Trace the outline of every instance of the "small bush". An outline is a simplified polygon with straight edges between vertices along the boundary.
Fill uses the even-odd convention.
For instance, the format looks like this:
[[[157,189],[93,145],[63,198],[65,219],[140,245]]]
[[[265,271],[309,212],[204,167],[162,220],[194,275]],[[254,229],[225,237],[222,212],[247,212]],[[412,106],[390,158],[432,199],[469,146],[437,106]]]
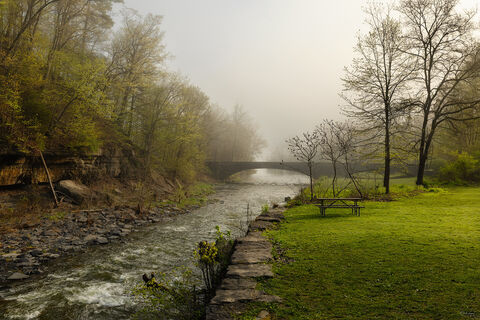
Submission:
[[[202,278],[208,294],[210,296],[214,295],[215,289],[227,268],[229,263],[231,253],[233,246],[233,241],[230,232],[225,233],[221,232],[219,226],[216,226],[216,232],[217,236],[215,242],[202,241],[198,243],[197,248],[194,252],[194,255],[196,260],[196,264],[202,272]]]
[[[262,208],[261,212],[264,213],[268,213],[269,211],[269,206],[268,204],[264,204],[262,207]]]
[[[170,202],[177,204],[181,208],[188,206],[199,206],[204,204],[208,200],[207,196],[215,192],[213,186],[209,184],[203,183],[199,183],[186,187],[179,185],[176,189],[174,194],[169,198]]]

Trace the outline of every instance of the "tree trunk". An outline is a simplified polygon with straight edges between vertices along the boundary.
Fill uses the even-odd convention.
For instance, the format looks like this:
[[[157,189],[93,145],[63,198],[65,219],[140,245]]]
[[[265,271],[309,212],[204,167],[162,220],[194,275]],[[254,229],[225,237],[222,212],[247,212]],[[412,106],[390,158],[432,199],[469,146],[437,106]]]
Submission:
[[[436,122],[435,119],[431,126],[430,133],[425,137],[422,136],[422,140],[421,147],[419,155],[419,163],[418,167],[416,185],[423,185],[424,183],[424,177],[425,169],[427,164],[428,156],[433,139],[436,127]]]
[[[390,140],[389,125],[387,121],[385,136],[385,153],[384,174],[384,179],[383,183],[385,188],[385,192],[387,195],[390,191],[389,184],[390,186],[390,166],[391,162],[390,145]],[[388,117],[387,120],[388,121]]]
[[[424,173],[427,160],[427,153],[424,153],[423,151],[420,153],[419,162],[417,174],[416,185],[423,185],[424,181]]]
[[[332,191],[333,197],[336,197],[335,189],[337,176],[337,170],[336,161],[332,161],[333,171],[334,172],[332,180]]]
[[[311,199],[309,200],[313,201],[313,183],[312,168],[312,164],[310,161],[308,164],[309,170],[310,186],[311,195]]]

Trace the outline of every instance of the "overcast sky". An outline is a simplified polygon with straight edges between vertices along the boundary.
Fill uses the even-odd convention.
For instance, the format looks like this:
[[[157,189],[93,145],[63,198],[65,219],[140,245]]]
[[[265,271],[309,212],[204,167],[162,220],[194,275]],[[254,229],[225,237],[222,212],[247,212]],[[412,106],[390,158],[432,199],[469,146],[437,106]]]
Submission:
[[[359,30],[365,29],[362,8],[368,2],[361,0],[337,0],[333,1],[315,0],[125,0],[125,7],[136,9],[142,14],[149,13],[163,15],[162,28],[165,32],[164,44],[172,57],[168,62],[170,70],[179,72],[187,77],[210,97],[211,101],[230,111],[235,104],[240,104],[255,120],[259,128],[259,133],[268,141],[269,149],[273,149],[287,138],[312,129],[324,118],[341,119],[340,108],[342,101],[339,97],[343,68],[349,65],[353,56],[353,50]],[[479,0],[463,0],[462,3],[470,8],[477,4]]]

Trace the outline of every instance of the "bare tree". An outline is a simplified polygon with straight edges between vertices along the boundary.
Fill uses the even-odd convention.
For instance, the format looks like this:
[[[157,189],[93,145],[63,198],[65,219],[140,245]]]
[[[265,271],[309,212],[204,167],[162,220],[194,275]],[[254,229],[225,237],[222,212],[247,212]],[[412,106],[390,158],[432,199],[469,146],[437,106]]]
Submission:
[[[478,96],[471,99],[462,97],[459,88],[463,86],[467,87],[471,86],[470,80],[474,78],[480,69],[478,53],[473,36],[474,26],[472,20],[475,15],[475,11],[468,11],[462,14],[456,12],[457,0],[402,0],[398,9],[403,15],[408,31],[406,38],[409,42],[408,54],[419,60],[417,76],[415,80],[419,88],[414,103],[421,117],[420,134],[418,145],[418,169],[416,181],[417,186],[423,184],[425,169],[434,136],[438,127],[446,121],[454,121],[472,119],[461,116],[467,111],[476,108],[480,103]]]
[[[319,138],[319,134],[316,129],[313,133],[307,132],[302,134],[302,136],[296,136],[287,140],[288,148],[290,151],[298,161],[306,162],[308,169],[308,174],[310,182],[311,199],[313,202],[313,173],[312,171],[314,163],[314,160],[317,155],[318,150],[320,141]]]
[[[405,109],[400,102],[407,88],[407,82],[415,69],[412,65],[415,61],[405,53],[405,39],[402,34],[401,23],[392,16],[390,6],[385,9],[376,4],[365,9],[367,16],[367,22],[370,27],[368,34],[359,36],[355,49],[356,56],[350,68],[345,68],[346,75],[343,79],[344,90],[342,96],[349,106],[344,111],[348,116],[361,120],[369,126],[375,136],[383,135],[384,178],[383,183],[386,193],[389,193],[391,165],[392,160],[391,147],[394,125],[398,118],[403,117]]]
[[[329,161],[331,163],[333,172],[332,183],[332,192],[334,197],[337,195],[336,190],[339,161],[342,156],[341,149],[336,138],[335,129],[336,124],[333,121],[325,119],[321,124],[316,127],[316,132],[318,133],[320,141],[320,157],[325,160]]]
[[[322,124],[316,127],[320,141],[320,153],[322,158],[331,162],[333,171],[332,184],[332,192],[334,197],[338,196],[346,188],[352,183],[359,194],[362,195],[362,193],[354,173],[354,167],[353,163],[355,159],[356,150],[358,145],[357,137],[358,133],[354,126],[346,122],[339,122],[325,119]],[[350,182],[341,188],[338,188],[337,183],[337,179],[339,168],[342,168],[349,178]]]

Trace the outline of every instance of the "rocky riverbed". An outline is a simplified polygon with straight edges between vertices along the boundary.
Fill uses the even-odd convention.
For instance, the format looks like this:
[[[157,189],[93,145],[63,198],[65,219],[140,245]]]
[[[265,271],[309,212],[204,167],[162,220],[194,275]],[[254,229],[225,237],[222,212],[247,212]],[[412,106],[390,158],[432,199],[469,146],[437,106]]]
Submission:
[[[127,206],[105,209],[89,210],[59,214],[43,218],[37,223],[33,224],[26,223],[22,228],[10,233],[0,235],[0,286],[6,285],[10,282],[25,279],[32,275],[45,272],[47,263],[52,260],[68,254],[84,251],[88,246],[97,245],[104,245],[116,241],[122,241],[128,234],[144,225],[161,222],[164,218],[186,213],[198,207],[190,207],[186,209],[180,209],[173,205],[167,205],[140,212],[137,208]]]

